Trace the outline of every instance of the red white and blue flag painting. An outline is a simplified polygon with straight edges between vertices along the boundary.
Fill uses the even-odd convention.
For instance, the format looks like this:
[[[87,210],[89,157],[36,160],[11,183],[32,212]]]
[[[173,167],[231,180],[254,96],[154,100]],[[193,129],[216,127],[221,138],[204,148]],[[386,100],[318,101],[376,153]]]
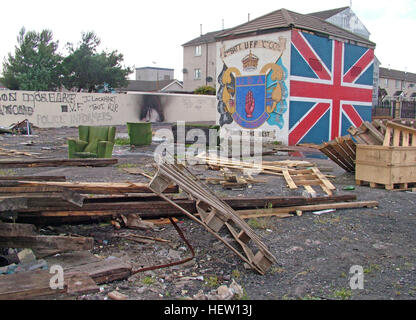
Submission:
[[[292,31],[290,82],[289,135],[289,144],[294,145],[300,143],[320,143],[331,140],[339,136],[348,134],[347,129],[352,125],[358,127],[365,121],[371,120],[371,111],[372,99],[374,50],[367,48],[295,30]]]

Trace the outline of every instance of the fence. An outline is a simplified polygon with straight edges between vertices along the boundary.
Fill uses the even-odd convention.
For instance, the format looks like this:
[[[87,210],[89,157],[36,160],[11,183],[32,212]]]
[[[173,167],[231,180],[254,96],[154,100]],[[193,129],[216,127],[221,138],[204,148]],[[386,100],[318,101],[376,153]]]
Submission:
[[[384,117],[389,118],[394,118],[395,112],[395,101],[385,101],[383,102],[382,102],[378,105],[372,108],[372,118],[380,118]]]

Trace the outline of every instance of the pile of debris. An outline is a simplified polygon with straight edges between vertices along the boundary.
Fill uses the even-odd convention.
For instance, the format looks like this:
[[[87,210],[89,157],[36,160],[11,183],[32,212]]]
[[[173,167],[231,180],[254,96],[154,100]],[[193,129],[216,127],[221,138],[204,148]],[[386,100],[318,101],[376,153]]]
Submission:
[[[0,181],[0,219],[8,222],[0,222],[0,248],[31,249],[35,257],[29,265],[7,258],[7,267],[0,276],[0,298],[16,299],[36,295],[63,293],[95,292],[99,283],[128,278],[135,273],[158,267],[168,267],[194,258],[193,250],[175,223],[173,216],[185,216],[198,223],[252,268],[261,274],[265,274],[276,259],[256,233],[251,229],[244,219],[272,216],[283,218],[300,216],[304,211],[379,206],[377,201],[356,201],[356,195],[332,195],[335,189],[326,176],[321,173],[317,167],[307,162],[264,162],[260,166],[228,159],[219,159],[214,163],[206,157],[206,165],[239,169],[260,170],[261,173],[282,176],[292,190],[302,184],[311,196],[263,197],[242,197],[218,198],[188,168],[167,163],[160,163],[155,174],[149,183],[123,182],[106,183],[100,182],[67,182],[63,176],[37,176],[3,177]],[[150,224],[146,219],[168,217],[193,254],[187,259],[166,265],[146,267],[138,270],[132,270],[132,266],[114,257],[103,260],[86,251],[93,249],[94,239],[89,237],[66,235],[39,235],[32,224],[39,225],[59,224],[68,222],[110,220],[117,230],[123,227],[144,229]],[[63,263],[66,279],[61,291],[51,290],[49,285],[50,275],[46,269],[58,260]],[[163,239],[126,235],[138,242],[163,241]],[[318,196],[311,185],[318,185],[326,192],[326,196]],[[31,165],[60,165],[59,161],[52,159],[53,164],[33,161]],[[19,161],[19,165],[30,166],[29,162]],[[23,275],[15,270],[31,270]],[[223,297],[225,292],[233,293],[224,287],[224,292],[218,296]],[[97,159],[82,159],[83,163],[87,161],[100,161]],[[71,263],[64,264],[69,259]]]
[[[398,119],[394,121],[387,121],[375,120],[371,123],[366,121],[358,128],[352,127],[347,130],[352,136],[339,137],[327,143],[323,143],[319,148],[319,150],[348,172],[355,172],[356,182],[359,185],[367,184],[371,187],[381,187],[389,190],[393,189],[402,190],[414,189],[416,186],[415,165],[412,161],[416,152],[416,129],[414,128],[415,120],[406,120]]]

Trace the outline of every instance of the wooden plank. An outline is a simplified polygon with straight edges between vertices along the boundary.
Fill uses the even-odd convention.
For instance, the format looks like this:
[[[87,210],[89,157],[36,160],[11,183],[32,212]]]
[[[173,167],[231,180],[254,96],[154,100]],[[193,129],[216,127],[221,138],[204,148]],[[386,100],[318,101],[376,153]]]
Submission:
[[[342,161],[338,159],[338,157],[333,154],[329,149],[331,148],[332,149],[327,143],[324,143],[324,144],[319,150],[323,153],[330,159],[340,166],[342,168],[348,172],[351,170],[342,162]]]
[[[93,250],[94,238],[80,237],[58,236],[27,235],[21,235],[19,236],[5,236],[0,237],[0,247],[7,248],[41,248],[56,249],[62,251]]]
[[[388,128],[397,129],[401,131],[406,131],[411,134],[416,134],[416,129],[414,128],[403,125],[390,121],[388,121],[386,125],[387,127]]]
[[[311,168],[311,169],[320,180],[325,186],[327,188],[330,190],[334,190],[336,189],[334,185],[320,172],[318,168]]]
[[[238,210],[236,211],[239,215],[243,215],[252,214],[258,216],[258,217],[263,216],[270,216],[270,215],[295,212],[298,210],[305,212],[306,211],[310,211],[330,209],[346,209],[368,207],[375,207],[379,205],[378,201],[358,201],[356,202],[344,202],[328,204],[321,204],[301,206],[297,206],[281,208],[263,209]]]
[[[290,175],[288,170],[286,169],[283,170],[283,175],[290,189],[297,189],[297,186]]]
[[[71,274],[84,273],[91,277],[97,284],[107,283],[112,281],[125,279],[130,276],[132,271],[132,267],[130,263],[125,262],[118,258],[114,257],[111,259],[107,259],[95,262],[85,264],[68,266],[64,270],[65,274]]]
[[[0,168],[14,168],[37,167],[49,167],[72,166],[79,166],[86,167],[84,166],[97,167],[110,166],[118,163],[118,159],[114,158],[102,159],[49,159],[27,160],[0,160]]]
[[[0,181],[6,180],[9,181],[66,181],[66,177],[64,176],[0,176]]]
[[[392,133],[392,129],[391,127],[387,127],[386,129],[385,138],[384,136],[383,146],[390,146],[391,135]]]
[[[31,224],[13,223],[4,223],[0,222],[0,237],[15,237],[32,235],[36,235],[36,228],[35,226]]]
[[[6,181],[0,182],[0,193],[23,192],[38,192],[59,191],[63,188],[79,192],[85,194],[112,194],[135,193],[153,193],[148,187],[147,183],[121,182],[108,183],[106,182],[64,182],[20,181],[16,181],[14,186],[6,186]],[[178,187],[170,185],[165,191],[167,193],[174,193],[178,192]]]
[[[384,137],[370,122],[366,121],[364,121],[363,124],[368,130],[371,134],[377,141],[379,145],[383,144],[384,138]]]
[[[53,275],[46,270],[38,270],[31,272],[24,272],[7,275],[0,275],[0,300],[12,300],[31,299],[36,297],[54,295],[65,292],[67,289],[50,289],[50,280]]]
[[[95,281],[86,273],[75,273],[77,274],[67,275],[66,275],[65,279],[64,277],[67,288],[67,293],[70,294],[75,295],[88,294],[92,293],[99,292],[100,290]]]

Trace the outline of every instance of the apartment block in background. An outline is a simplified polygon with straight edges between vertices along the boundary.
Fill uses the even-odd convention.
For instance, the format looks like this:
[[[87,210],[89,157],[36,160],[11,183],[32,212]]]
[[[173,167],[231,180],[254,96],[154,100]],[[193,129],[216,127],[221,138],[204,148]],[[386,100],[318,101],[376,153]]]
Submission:
[[[224,29],[219,31],[209,32],[182,45],[183,47],[183,81],[184,91],[191,92],[201,86],[209,86],[216,87],[216,36],[225,31]]]

